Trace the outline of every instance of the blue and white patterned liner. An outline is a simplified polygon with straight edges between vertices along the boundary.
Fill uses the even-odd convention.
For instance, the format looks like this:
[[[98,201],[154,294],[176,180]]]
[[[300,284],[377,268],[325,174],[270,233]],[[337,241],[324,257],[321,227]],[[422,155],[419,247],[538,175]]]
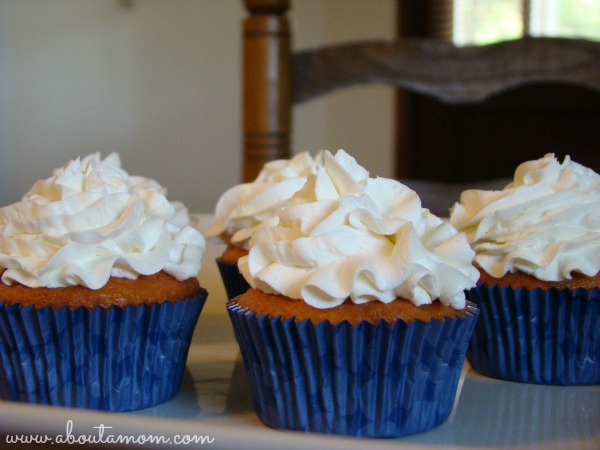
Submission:
[[[239,270],[236,262],[230,262],[217,258],[216,261],[227,295],[228,300],[232,299],[246,292],[251,287],[245,279]]]
[[[115,411],[127,411],[145,408],[167,401],[177,392],[180,386],[193,331],[208,294],[204,289],[201,294],[182,300],[137,306],[86,309],[82,306],[76,309],[26,306],[0,304],[0,399],[52,405]]]
[[[376,326],[365,321],[355,326],[345,321],[335,326],[325,320],[316,325],[309,320],[299,322],[250,313],[231,301],[228,310],[242,354],[255,411],[262,422],[273,428],[367,437],[396,437],[426,431],[444,422],[451,413],[468,343],[479,311],[470,304],[466,317],[426,323],[415,321],[410,325],[400,320],[393,325],[381,320]]]
[[[548,290],[489,286],[480,284],[467,292],[467,296],[481,311],[467,355],[468,361],[477,372],[490,377],[517,382],[554,385],[591,385],[600,383],[600,288],[593,289],[559,290],[552,288]]]

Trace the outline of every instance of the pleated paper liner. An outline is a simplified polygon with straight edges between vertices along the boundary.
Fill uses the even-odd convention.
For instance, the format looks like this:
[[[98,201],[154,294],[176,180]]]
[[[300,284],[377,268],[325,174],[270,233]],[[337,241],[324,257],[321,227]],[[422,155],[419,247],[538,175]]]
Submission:
[[[201,294],[181,300],[137,306],[86,309],[82,307],[76,309],[26,306],[0,304],[0,398],[13,401],[113,411],[126,411],[146,408],[169,400],[179,390],[193,332],[208,293],[203,289]]]
[[[280,317],[269,319],[267,315],[256,316],[230,301],[228,310],[244,362],[254,408],[260,420],[268,426],[281,429],[369,437],[396,437],[426,431],[444,422],[451,413],[468,343],[479,311],[470,305],[466,317],[426,323],[415,321],[410,325],[400,321],[392,325],[382,320],[376,325],[364,322],[354,326],[345,321],[335,326],[326,321],[315,325],[309,320],[295,322],[293,318],[283,321]]]
[[[553,288],[548,290],[487,286],[479,284],[467,293],[469,300],[476,303],[481,312],[467,355],[468,361],[477,372],[490,377],[519,382],[554,385],[591,385],[600,383],[600,289],[557,290]]]
[[[236,297],[246,292],[251,287],[239,271],[237,262],[232,262],[224,261],[220,258],[215,259],[226,290],[228,300]]]

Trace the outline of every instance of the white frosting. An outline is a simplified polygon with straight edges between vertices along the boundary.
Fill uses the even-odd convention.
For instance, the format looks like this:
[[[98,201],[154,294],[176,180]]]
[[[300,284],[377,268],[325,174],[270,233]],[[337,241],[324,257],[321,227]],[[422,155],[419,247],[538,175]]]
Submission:
[[[309,173],[315,169],[315,159],[310,156],[308,152],[303,152],[288,160],[284,159],[268,162],[263,168],[255,180],[251,183],[246,183],[232,187],[223,194],[218,201],[215,212],[215,224],[207,231],[207,236],[211,242],[231,244],[248,250],[250,237],[256,229],[277,224],[277,212],[289,201],[293,194],[303,186]]]
[[[460,234],[449,224],[423,209],[416,193],[397,181],[381,178],[374,179],[347,153],[340,149],[334,157],[328,150],[320,154],[316,173],[309,176],[305,185],[279,213],[279,225],[258,229],[252,236],[249,255],[240,259],[240,270],[251,285],[264,291],[303,300],[318,309],[337,306],[349,298],[356,304],[377,300],[387,303],[399,297],[409,299],[417,305],[427,304],[437,299],[457,309],[465,308],[464,290],[474,286],[479,274],[472,264],[474,254],[464,234]]]
[[[521,271],[547,281],[558,281],[571,278],[571,272],[580,272],[589,276],[595,275],[600,269],[600,175],[574,162],[567,156],[562,164],[550,153],[540,159],[523,163],[516,170],[513,182],[500,191],[468,190],[461,195],[460,202],[452,208],[450,222],[461,231],[465,231],[476,254],[476,263],[492,276],[498,278],[509,272]]]
[[[141,274],[148,275],[163,270],[179,280],[197,276],[205,243],[201,233],[191,226],[187,210],[180,202],[171,203],[165,198],[166,192],[157,182],[146,178],[130,176],[120,167],[119,155],[112,154],[102,161],[98,153],[68,162],[63,168],[54,170],[52,178],[37,181],[20,202],[0,208],[0,267],[5,269],[1,280],[6,284],[18,283],[31,287],[61,287],[80,284],[94,290],[103,287],[111,276],[135,279]]]

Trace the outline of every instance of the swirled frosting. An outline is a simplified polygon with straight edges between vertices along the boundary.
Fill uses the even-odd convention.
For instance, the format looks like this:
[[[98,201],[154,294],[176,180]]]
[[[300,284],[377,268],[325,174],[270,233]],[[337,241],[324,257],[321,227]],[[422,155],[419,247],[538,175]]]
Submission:
[[[150,275],[162,270],[180,280],[197,276],[205,243],[201,233],[191,226],[187,210],[180,202],[169,202],[165,196],[167,191],[155,181],[141,177],[130,176],[121,168],[119,156],[113,153],[103,160],[96,154],[70,161],[62,168],[54,170],[52,178],[37,181],[21,201],[0,209],[0,268],[4,284],[18,283],[31,287],[63,287],[71,285],[82,285],[95,290],[102,287],[111,276],[135,279],[141,274]]]
[[[263,291],[300,299],[317,308],[335,307],[349,298],[357,304],[375,300],[387,303],[397,298],[409,299],[417,305],[427,304],[437,299],[457,309],[465,308],[464,290],[473,286],[480,275],[472,264],[474,254],[464,234],[460,234],[450,225],[423,208],[416,193],[397,181],[383,178],[369,178],[369,173],[341,149],[334,157],[329,151],[320,152],[315,174],[309,175],[304,186],[280,212],[278,225],[259,229],[252,235],[249,255],[240,259],[239,269],[251,285]]]
[[[253,182],[241,184],[233,187],[226,191],[218,200],[215,211],[215,224],[207,231],[207,238],[212,242],[229,244],[248,250],[250,236],[256,229],[266,226],[275,225],[278,219],[277,213],[304,184],[309,173],[315,169],[315,159],[307,152],[303,152],[288,160],[284,159],[273,161],[266,164]]]
[[[571,278],[573,271],[593,277],[600,269],[600,175],[566,157],[562,164],[551,154],[546,154],[543,158],[523,163],[516,170],[513,181],[500,191],[470,190],[463,192],[458,203],[452,207],[450,221],[459,230],[466,232],[472,247],[476,252],[475,263],[492,276],[498,278],[509,272],[521,271],[546,281],[560,281]]]

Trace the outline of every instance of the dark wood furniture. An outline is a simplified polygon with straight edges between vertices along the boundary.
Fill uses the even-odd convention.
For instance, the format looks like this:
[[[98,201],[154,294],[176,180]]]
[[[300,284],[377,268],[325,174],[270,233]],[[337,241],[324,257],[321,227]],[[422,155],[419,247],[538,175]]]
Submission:
[[[528,38],[479,47],[457,47],[445,41],[422,38],[404,38],[393,42],[373,41],[326,47],[294,54],[291,50],[291,32],[287,16],[290,5],[289,0],[244,0],[249,14],[243,25],[243,180],[251,181],[266,161],[290,156],[290,129],[293,104],[303,102],[336,89],[360,83],[387,83],[428,98],[436,104],[455,106],[465,104],[468,108],[490,99],[495,102],[502,92],[512,92],[519,96],[519,90],[530,85],[540,86],[542,96],[548,96],[544,89],[555,84],[564,84],[577,91],[594,92],[600,99],[600,42],[554,38]],[[439,149],[439,155],[415,155],[404,149],[405,153],[397,157],[399,176],[414,177],[409,168],[423,158],[434,161],[441,156],[438,164],[445,164],[444,170],[451,172],[450,158],[444,158],[442,145],[434,139],[428,146]],[[465,154],[462,161],[455,161],[458,166],[470,157]],[[487,166],[494,163],[485,155]],[[593,153],[598,155],[600,148],[596,147]]]

